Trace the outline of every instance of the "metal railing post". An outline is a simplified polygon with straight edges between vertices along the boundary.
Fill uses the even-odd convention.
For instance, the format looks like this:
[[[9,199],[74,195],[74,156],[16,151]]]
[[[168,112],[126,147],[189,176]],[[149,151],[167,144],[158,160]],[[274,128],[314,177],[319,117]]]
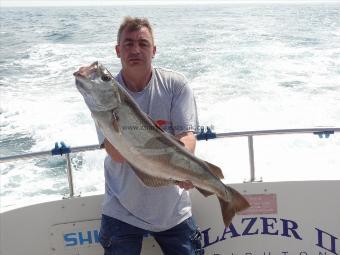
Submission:
[[[255,171],[254,154],[253,141],[253,137],[254,136],[250,135],[248,137],[248,144],[249,156],[250,172],[250,182],[254,182],[255,180]]]
[[[72,167],[71,163],[70,154],[68,153],[69,154],[65,154],[67,163],[67,172],[69,187],[70,194],[70,198],[72,198],[74,195],[73,177],[72,171]]]

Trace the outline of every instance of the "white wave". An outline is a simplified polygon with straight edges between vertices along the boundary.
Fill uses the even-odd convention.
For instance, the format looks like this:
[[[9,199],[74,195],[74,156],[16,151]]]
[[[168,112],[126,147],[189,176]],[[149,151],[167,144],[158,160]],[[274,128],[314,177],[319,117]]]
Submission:
[[[214,126],[214,131],[219,132],[261,129],[313,127],[318,126],[340,126],[340,97],[339,89],[340,45],[339,30],[336,12],[339,7],[315,6],[307,9],[304,5],[275,7],[229,5],[205,8],[192,6],[184,9],[178,7],[154,8],[81,8],[64,11],[54,9],[52,16],[37,9],[32,11],[34,20],[29,23],[22,10],[18,22],[15,8],[10,12],[3,13],[6,23],[1,40],[5,48],[1,50],[0,103],[1,142],[6,145],[1,150],[10,154],[52,149],[55,142],[64,141],[67,145],[74,146],[98,143],[93,122],[87,109],[74,85],[73,71],[98,59],[114,73],[120,70],[120,61],[114,53],[115,36],[114,32],[124,15],[148,16],[155,25],[157,48],[155,64],[185,73],[196,95],[200,124],[204,126]],[[267,181],[313,179],[339,179],[339,135],[323,140],[311,135],[307,136],[294,136],[254,138],[257,176]],[[8,164],[1,164],[1,207],[38,198],[42,199],[59,196],[67,192],[66,174],[57,159],[43,161]],[[226,175],[225,182],[241,182],[249,177],[247,138],[231,138],[197,143],[197,155],[220,166]],[[92,154],[73,156],[76,192],[101,192],[104,186],[102,169],[103,151]],[[54,33],[58,38],[49,36]]]

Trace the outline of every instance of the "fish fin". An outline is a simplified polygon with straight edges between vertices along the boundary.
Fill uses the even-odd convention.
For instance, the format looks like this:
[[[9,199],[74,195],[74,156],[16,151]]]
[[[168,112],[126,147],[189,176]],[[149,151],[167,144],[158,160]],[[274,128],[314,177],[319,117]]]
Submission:
[[[232,202],[231,200],[233,207],[234,207],[236,212],[239,212],[244,210],[250,207],[250,205],[248,201],[247,201],[245,197],[236,190],[233,188],[229,186],[226,186],[226,190],[227,188],[229,192],[230,192],[232,197]]]
[[[213,192],[207,191],[203,189],[196,187],[197,190],[205,197],[206,197],[210,196],[214,194]]]
[[[204,162],[207,164],[210,171],[213,175],[220,179],[224,179],[224,176],[221,169],[217,166],[213,164],[206,161]]]
[[[176,183],[172,180],[169,180],[157,177],[152,176],[145,173],[141,171],[137,168],[130,164],[129,164],[134,172],[137,176],[146,186],[151,187],[156,187],[169,186],[174,184]]]
[[[112,124],[114,129],[117,133],[121,133],[121,131],[119,125],[118,118],[115,113],[113,113]]]
[[[228,227],[236,213],[246,209],[250,206],[249,202],[240,193],[234,189],[228,186],[225,186],[226,190],[227,198],[228,196],[229,201],[225,201],[224,199],[218,198],[221,207],[222,215],[225,226],[226,227]]]
[[[221,208],[223,221],[226,228],[229,226],[232,221],[232,220],[236,213],[233,207],[232,207],[230,202],[227,202],[219,198],[218,201],[219,199],[220,206]]]

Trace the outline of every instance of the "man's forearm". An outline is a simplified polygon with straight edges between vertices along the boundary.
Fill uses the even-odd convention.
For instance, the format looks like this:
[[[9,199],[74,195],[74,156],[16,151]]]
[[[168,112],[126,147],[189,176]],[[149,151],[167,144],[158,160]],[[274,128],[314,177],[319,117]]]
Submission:
[[[182,142],[186,148],[194,154],[195,149],[196,145],[196,138],[193,132],[185,132],[175,136]]]
[[[184,145],[188,150],[194,154],[196,143],[196,138],[193,132],[187,132],[177,135],[176,136]],[[178,182],[178,186],[186,190],[188,190],[194,188],[193,184],[189,181]]]

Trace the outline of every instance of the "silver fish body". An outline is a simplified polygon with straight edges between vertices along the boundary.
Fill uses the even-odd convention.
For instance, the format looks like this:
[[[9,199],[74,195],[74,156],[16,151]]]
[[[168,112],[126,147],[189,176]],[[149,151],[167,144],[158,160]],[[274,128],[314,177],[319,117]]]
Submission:
[[[219,179],[223,177],[222,171],[217,167],[196,157],[183,146],[176,138],[160,129],[139,107],[125,90],[121,87],[104,66],[95,61],[88,69],[74,73],[76,80],[76,85],[81,94],[82,94],[95,122],[101,129],[106,138],[120,153],[132,167],[137,175],[145,185],[155,187],[169,185],[173,185],[181,181],[190,181],[200,192],[206,196],[216,194],[220,202],[224,224],[228,226],[236,212],[243,210],[249,207],[247,200],[238,192],[232,188],[226,185]]]

